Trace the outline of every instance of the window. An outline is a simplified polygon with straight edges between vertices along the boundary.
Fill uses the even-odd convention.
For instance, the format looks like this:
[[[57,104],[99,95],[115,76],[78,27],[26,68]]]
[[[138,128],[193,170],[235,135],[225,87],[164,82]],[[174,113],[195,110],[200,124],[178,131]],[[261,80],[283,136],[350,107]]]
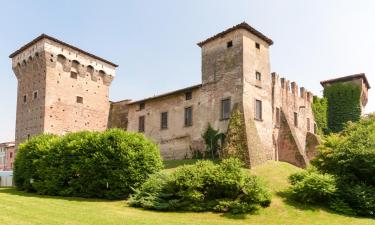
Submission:
[[[256,100],[255,109],[255,119],[258,120],[262,120],[262,101],[258,100]]]
[[[230,117],[231,106],[231,102],[230,98],[226,98],[228,99],[223,99],[221,102],[221,119],[226,120],[224,119],[229,119]]]
[[[233,46],[233,42],[232,41],[228,41],[227,44],[227,48],[231,48]]]
[[[276,108],[276,126],[280,126],[280,108]]]
[[[76,98],[76,102],[79,103],[83,103],[83,97],[77,96]]]
[[[307,131],[310,131],[310,120],[311,119],[307,118]]]
[[[143,102],[139,104],[139,110],[141,110],[145,109],[145,103]]]
[[[256,80],[261,81],[261,73],[257,71],[256,72]]]
[[[185,127],[192,126],[192,107],[187,107],[186,109],[185,107],[184,123]]]
[[[23,102],[26,103],[27,101],[27,96],[25,94],[23,97]]]
[[[191,100],[192,98],[192,92],[190,91],[188,92],[186,92],[185,95],[185,99],[187,100]]]
[[[260,44],[259,43],[255,43],[255,45],[256,49],[260,49]]]
[[[70,74],[70,77],[74,79],[77,79],[77,73],[72,71]]]
[[[298,127],[298,113],[296,112],[294,112],[294,123],[295,127]]]
[[[9,157],[12,158],[13,157],[13,153],[11,152],[10,151]]]
[[[36,90],[33,94],[33,98],[36,99],[37,99],[38,95],[38,92]]]
[[[144,132],[145,130],[145,116],[141,116],[139,117],[138,130],[140,132]]]
[[[27,134],[27,138],[29,141],[30,137],[30,134]]]
[[[318,133],[317,132],[317,126],[315,122],[314,124],[314,134]]]
[[[161,115],[161,129],[167,129],[168,127],[168,112],[162,112]]]

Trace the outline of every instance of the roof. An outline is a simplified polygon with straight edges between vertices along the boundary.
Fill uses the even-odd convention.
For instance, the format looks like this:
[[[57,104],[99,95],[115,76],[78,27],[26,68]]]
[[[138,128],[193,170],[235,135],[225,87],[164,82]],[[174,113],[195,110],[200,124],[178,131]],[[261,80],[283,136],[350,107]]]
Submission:
[[[36,38],[11,54],[9,57],[9,58],[13,58],[14,57],[34,44],[43,39],[48,39],[60,44],[64,45],[70,48],[87,55],[91,57],[109,64],[115,67],[118,67],[118,65],[102,58],[87,52],[81,49],[66,43],[55,38],[45,34],[42,34]]]
[[[181,89],[176,90],[171,92],[163,93],[165,94],[156,95],[152,97],[147,98],[135,101],[129,103],[129,105],[144,102],[150,100],[151,100],[164,97],[171,95],[172,95],[184,92],[195,89],[199,88],[203,85],[201,84],[197,84],[199,85],[196,85],[188,87]],[[118,101],[121,102],[123,101]],[[116,103],[118,102],[113,102]]]
[[[255,29],[245,22],[243,22],[230,28],[211,37],[203,41],[198,43],[197,45],[201,47],[205,44],[217,38],[222,37],[227,34],[235,30],[240,29],[244,29],[248,31],[261,39],[267,43],[267,44],[272,45],[273,43],[273,41],[269,38],[260,32]]]
[[[15,142],[2,142],[4,143],[0,143],[0,146],[3,147],[10,147],[15,146]]]
[[[351,81],[357,79],[363,79],[364,82],[367,88],[369,89],[371,88],[367,79],[365,75],[365,73],[360,73],[358,74],[357,74],[341,77],[336,78],[323,81],[320,82],[320,83],[323,87],[325,84],[329,84],[339,82]]]

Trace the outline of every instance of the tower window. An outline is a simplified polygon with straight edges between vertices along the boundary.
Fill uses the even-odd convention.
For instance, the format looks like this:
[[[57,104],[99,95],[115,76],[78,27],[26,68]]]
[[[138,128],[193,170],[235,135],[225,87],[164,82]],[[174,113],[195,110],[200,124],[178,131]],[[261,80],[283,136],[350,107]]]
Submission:
[[[38,92],[36,90],[33,94],[33,99],[37,99],[38,95]]]
[[[184,123],[185,127],[192,126],[192,107],[187,107],[186,109],[185,107]]]
[[[257,71],[256,72],[256,80],[261,81],[261,73]]]
[[[190,91],[188,92],[186,92],[185,95],[185,99],[187,100],[191,100],[192,98],[192,92]]]
[[[233,46],[233,42],[232,41],[228,41],[227,44],[227,48],[231,48]]]
[[[23,97],[23,102],[26,103],[27,101],[27,96],[25,94]]]
[[[168,112],[162,112],[161,115],[161,129],[167,129],[168,127]]]
[[[70,77],[74,79],[77,79],[78,75],[77,77],[77,73],[72,71],[70,74]]]
[[[78,96],[77,95],[76,100],[77,103],[81,103],[82,105],[83,101],[83,97]]]
[[[294,112],[294,123],[295,127],[298,127],[298,113],[296,112]]]
[[[255,105],[255,119],[258,120],[262,120],[262,101],[258,100],[256,100]]]
[[[221,119],[224,120],[228,119],[230,118],[231,104],[231,99],[229,98],[225,99],[224,98],[221,102]]]
[[[256,42],[255,45],[256,49],[260,49],[260,44]]]
[[[145,109],[145,103],[143,102],[139,104],[139,110],[141,110]]]
[[[145,116],[141,116],[139,117],[138,126],[138,131],[140,132],[144,132],[145,130]]]
[[[307,131],[310,131],[310,118],[307,118]]]
[[[276,126],[280,126],[280,108],[276,108]]]

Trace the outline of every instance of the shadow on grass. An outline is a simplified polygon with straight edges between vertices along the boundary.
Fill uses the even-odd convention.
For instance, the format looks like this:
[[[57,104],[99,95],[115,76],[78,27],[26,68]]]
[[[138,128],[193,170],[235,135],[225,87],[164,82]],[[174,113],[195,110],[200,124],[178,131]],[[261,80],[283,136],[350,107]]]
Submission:
[[[293,199],[289,190],[286,190],[282,191],[276,192],[276,195],[282,198],[282,201],[287,205],[299,210],[311,211],[313,212],[324,211],[328,213],[333,214],[339,215],[352,218],[363,219],[372,219],[374,218],[363,216],[359,216],[346,214],[335,211],[322,204],[308,204],[300,203],[294,200]]]
[[[164,167],[164,169],[172,169],[176,168],[180,166],[186,165],[190,165],[194,164],[200,160],[206,160],[213,161],[215,164],[221,162],[217,159],[213,159],[215,160],[209,159],[185,159],[181,160],[167,160],[163,161]]]
[[[112,200],[100,199],[92,198],[74,197],[70,197],[54,196],[44,195],[40,195],[36,193],[31,193],[23,191],[18,190],[15,188],[0,188],[0,194],[17,195],[15,196],[26,197],[31,197],[43,199],[51,199],[62,200],[80,202],[107,202],[115,201],[117,200]]]

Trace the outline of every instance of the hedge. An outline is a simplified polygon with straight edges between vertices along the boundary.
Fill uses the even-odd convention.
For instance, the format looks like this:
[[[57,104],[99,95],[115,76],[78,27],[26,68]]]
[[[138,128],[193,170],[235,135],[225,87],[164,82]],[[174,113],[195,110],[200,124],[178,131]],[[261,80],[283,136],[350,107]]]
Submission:
[[[158,147],[154,143],[147,139],[141,134],[128,132],[118,129],[113,129],[101,133],[84,131],[83,132],[71,133],[61,137],[45,134],[35,137],[20,145],[15,161],[14,178],[16,187],[22,190],[48,195],[71,196],[103,198],[112,199],[122,199],[127,197],[133,192],[133,188],[137,188],[152,174],[160,171],[162,167],[162,163]]]

